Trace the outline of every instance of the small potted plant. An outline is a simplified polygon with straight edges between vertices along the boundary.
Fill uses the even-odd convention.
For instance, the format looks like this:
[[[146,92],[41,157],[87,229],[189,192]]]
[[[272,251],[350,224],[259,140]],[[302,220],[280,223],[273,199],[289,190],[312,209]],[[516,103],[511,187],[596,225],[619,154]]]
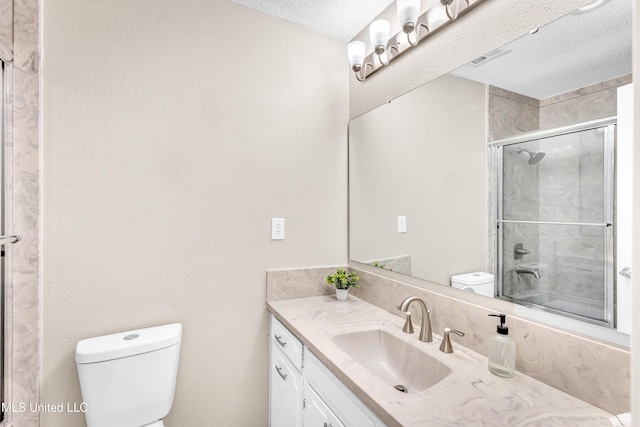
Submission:
[[[327,283],[336,287],[336,295],[337,299],[342,301],[347,300],[349,287],[353,287],[358,288],[361,286],[357,283],[360,278],[352,272],[348,272],[341,268],[337,268],[335,273],[327,276]]]

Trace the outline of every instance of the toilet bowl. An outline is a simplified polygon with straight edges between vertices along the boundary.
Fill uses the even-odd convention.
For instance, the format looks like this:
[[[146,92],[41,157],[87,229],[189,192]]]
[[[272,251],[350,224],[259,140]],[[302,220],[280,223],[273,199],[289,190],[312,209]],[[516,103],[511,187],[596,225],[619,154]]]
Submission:
[[[83,401],[87,408],[85,415],[88,427],[138,426],[143,427],[164,427],[162,420],[170,411],[174,398],[182,335],[182,325],[177,323],[86,339],[78,342],[76,349],[76,359]]]

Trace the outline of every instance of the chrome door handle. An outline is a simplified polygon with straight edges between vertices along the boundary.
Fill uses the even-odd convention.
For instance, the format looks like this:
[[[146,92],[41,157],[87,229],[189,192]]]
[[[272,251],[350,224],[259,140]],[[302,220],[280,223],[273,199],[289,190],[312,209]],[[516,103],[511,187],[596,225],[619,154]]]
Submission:
[[[279,367],[276,364],[275,366],[276,370],[282,379],[286,381],[287,375],[288,374],[282,374],[282,372],[281,372],[283,368]]]
[[[274,334],[274,337],[278,343],[279,344],[284,348],[286,346],[286,342],[282,341],[281,339],[282,337]]]
[[[331,423],[327,424],[328,423],[324,422],[324,427],[333,427]]]
[[[20,241],[21,237],[17,235],[12,235],[8,236],[0,236],[0,245],[3,245],[16,243]]]
[[[631,268],[629,267],[625,267],[619,272],[619,276],[620,275],[626,278],[631,278]]]

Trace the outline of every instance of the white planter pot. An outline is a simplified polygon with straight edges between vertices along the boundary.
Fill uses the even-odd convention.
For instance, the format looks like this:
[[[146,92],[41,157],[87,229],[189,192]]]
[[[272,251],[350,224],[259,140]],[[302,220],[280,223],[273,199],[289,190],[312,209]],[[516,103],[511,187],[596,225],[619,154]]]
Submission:
[[[336,296],[337,300],[344,301],[346,301],[348,297],[348,289],[336,289]]]

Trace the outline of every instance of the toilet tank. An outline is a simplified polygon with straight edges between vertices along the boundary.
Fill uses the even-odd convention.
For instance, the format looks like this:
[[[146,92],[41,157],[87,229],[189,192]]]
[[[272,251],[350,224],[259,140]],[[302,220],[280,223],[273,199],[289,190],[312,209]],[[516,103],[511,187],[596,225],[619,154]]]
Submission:
[[[85,414],[88,427],[121,427],[142,426],[165,417],[171,408],[174,399],[183,325],[176,323],[86,339],[78,342],[76,349],[76,359],[83,401],[88,409]]]
[[[458,289],[468,292],[490,297],[494,297],[494,275],[486,272],[475,272],[469,273],[451,276],[451,286]]]

